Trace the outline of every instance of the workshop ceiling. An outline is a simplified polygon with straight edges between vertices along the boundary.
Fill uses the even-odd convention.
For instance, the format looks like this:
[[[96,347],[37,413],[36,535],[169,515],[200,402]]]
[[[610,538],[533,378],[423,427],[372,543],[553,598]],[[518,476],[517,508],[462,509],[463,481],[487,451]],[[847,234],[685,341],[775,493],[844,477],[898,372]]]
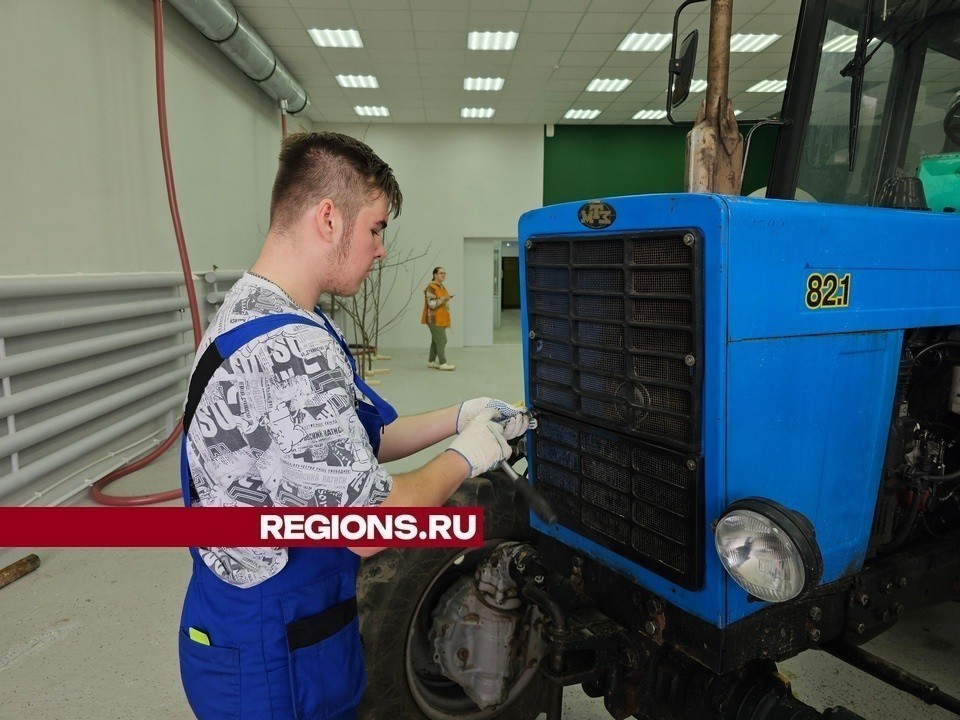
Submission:
[[[669,44],[661,51],[618,51],[628,33],[672,33],[673,14],[680,0],[234,0],[235,5],[312,97],[307,116],[316,122],[543,124],[667,124],[665,119],[633,119],[641,111],[662,111],[665,107]],[[742,119],[766,117],[780,112],[783,92],[775,90],[758,91],[753,87],[764,80],[786,80],[800,0],[734,0],[733,34],[780,35],[761,51],[731,53],[730,96]],[[705,79],[709,2],[686,7],[680,21],[680,39],[695,27],[700,33],[696,78]],[[468,32],[517,32],[514,50],[468,50]],[[318,47],[308,30],[358,30],[363,48]],[[501,90],[474,91],[463,89],[466,78],[503,78]],[[336,76],[374,76],[378,88],[342,87]],[[586,91],[596,79],[630,81],[624,90],[609,92]],[[700,89],[674,115],[691,120],[704,95]],[[570,110],[601,111],[592,120],[563,119]],[[388,117],[360,117],[356,108],[388,108]],[[465,108],[474,109],[471,114],[491,117],[461,118]]]

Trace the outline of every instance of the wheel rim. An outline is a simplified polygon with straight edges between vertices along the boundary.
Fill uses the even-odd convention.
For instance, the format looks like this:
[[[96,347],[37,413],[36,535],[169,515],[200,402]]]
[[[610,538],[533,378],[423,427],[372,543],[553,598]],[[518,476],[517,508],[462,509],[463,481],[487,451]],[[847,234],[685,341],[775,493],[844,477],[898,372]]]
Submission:
[[[513,705],[538,674],[537,667],[527,667],[518,676],[510,687],[505,702],[495,708],[480,710],[457,683],[443,676],[431,675],[421,669],[426,663],[426,654],[432,659],[432,649],[427,641],[427,633],[432,623],[432,613],[440,597],[457,579],[469,575],[483,557],[487,556],[490,550],[508,540],[502,539],[486,540],[482,547],[468,550],[452,556],[434,576],[418,601],[408,628],[404,649],[405,670],[410,691],[416,703],[424,714],[432,720],[484,720],[495,717]]]

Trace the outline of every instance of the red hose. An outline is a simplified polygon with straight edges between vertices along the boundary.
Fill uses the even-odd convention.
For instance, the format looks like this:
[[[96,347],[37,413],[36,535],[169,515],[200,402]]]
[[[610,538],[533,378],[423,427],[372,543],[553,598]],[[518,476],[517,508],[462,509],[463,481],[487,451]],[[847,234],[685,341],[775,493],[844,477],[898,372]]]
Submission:
[[[195,347],[199,348],[202,336],[200,313],[192,276],[186,244],[177,201],[169,143],[165,97],[163,38],[163,21],[162,0],[154,0],[155,52],[156,81],[158,116],[162,155],[168,200],[176,238],[179,256],[184,277],[192,317]]]
[[[176,195],[169,145],[169,139],[166,114],[163,43],[163,19],[162,0],[153,0],[157,104],[162,155],[168,200],[192,317],[195,347],[199,347],[202,336],[200,313],[192,276]],[[93,484],[90,491],[91,497],[97,503],[116,506],[130,506],[160,503],[181,497],[181,490],[176,490],[138,496],[114,496],[103,493],[105,487],[115,481],[146,466],[167,451],[179,437],[182,427],[182,418],[170,436],[156,449],[139,460],[113,471]]]
[[[120,496],[108,495],[102,492],[103,488],[115,481],[146,466],[169,449],[179,437],[182,426],[182,420],[178,420],[177,425],[171,435],[157,448],[148,455],[134,462],[117,469],[99,480],[91,486],[90,495],[95,502],[105,505],[118,506],[131,506],[152,504],[176,499],[182,496],[181,490],[176,490],[140,496]]]

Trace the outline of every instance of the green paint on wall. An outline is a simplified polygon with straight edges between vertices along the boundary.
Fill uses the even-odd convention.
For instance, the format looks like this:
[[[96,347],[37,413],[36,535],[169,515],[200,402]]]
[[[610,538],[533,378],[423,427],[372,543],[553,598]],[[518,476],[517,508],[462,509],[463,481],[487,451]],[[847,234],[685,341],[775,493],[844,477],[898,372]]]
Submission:
[[[689,128],[669,126],[577,126],[557,125],[554,138],[545,138],[543,203],[547,205],[570,201],[627,195],[683,191],[685,140]],[[743,185],[744,194],[766,185],[776,138],[776,130],[765,126],[756,132],[751,143],[749,162]]]

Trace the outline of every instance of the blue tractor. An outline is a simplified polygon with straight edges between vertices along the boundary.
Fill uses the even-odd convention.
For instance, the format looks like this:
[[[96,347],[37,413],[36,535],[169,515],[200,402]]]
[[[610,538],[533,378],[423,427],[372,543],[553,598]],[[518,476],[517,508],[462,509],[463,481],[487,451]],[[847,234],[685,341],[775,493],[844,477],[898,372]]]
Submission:
[[[504,719],[560,718],[560,693],[570,685],[603,699],[611,717],[653,720],[859,718],[854,707],[818,712],[794,696],[774,663],[818,646],[928,702],[960,713],[960,701],[858,647],[909,614],[960,595],[960,216],[960,0],[807,0],[802,4],[783,111],[771,121],[779,133],[765,198],[736,195],[742,150],[687,175],[694,190],[722,187],[723,194],[707,192],[592,199],[530,211],[519,220],[527,398],[539,424],[526,440],[527,478],[518,488],[502,477],[483,478],[461,490],[454,502],[486,507],[486,546],[478,551],[385,553],[366,562],[359,587],[371,687],[363,712],[367,718]],[[691,131],[688,160],[730,143],[732,112],[725,114],[723,93],[713,127]],[[671,63],[670,110],[689,86],[695,38]],[[723,63],[711,55],[709,72],[724,81]]]

